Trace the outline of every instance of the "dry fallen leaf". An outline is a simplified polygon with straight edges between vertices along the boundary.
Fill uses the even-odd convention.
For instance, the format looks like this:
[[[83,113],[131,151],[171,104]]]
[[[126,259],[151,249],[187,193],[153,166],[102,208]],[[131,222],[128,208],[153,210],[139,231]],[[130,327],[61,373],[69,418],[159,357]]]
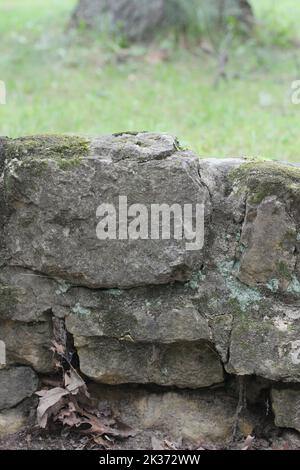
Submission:
[[[126,438],[134,435],[132,428],[119,420],[112,418],[111,414],[106,409],[104,414],[93,406],[93,401],[89,396],[85,382],[72,367],[65,375],[64,380],[65,388],[58,387],[48,390],[43,390],[36,392],[40,399],[37,411],[37,419],[39,427],[46,428],[50,418],[55,422],[59,422],[64,426],[77,429],[82,433],[92,435],[93,437],[110,436],[120,438]]]
[[[64,347],[56,341],[52,341],[53,346],[51,349],[58,357],[58,365],[63,371],[63,386],[54,386],[54,388],[41,390],[35,393],[40,397],[37,413],[37,419],[38,425],[42,428],[46,428],[50,418],[56,423],[60,423],[68,429],[76,429],[81,433],[91,435],[94,440],[99,439],[94,442],[107,447],[106,441],[111,441],[110,437],[125,438],[134,435],[132,428],[124,423],[112,417],[111,411],[106,408],[101,411],[98,407],[96,400],[91,398],[86,385],[83,379],[72,365],[67,359],[67,355]],[[68,370],[64,370],[65,363],[66,361]],[[50,387],[52,382],[47,382]]]
[[[64,405],[61,401],[62,397],[63,397],[69,394],[68,390],[64,389],[60,387],[56,387],[47,391],[43,390],[35,393],[40,396],[40,399],[37,411],[37,417],[38,425],[43,428],[46,428],[48,420],[48,418],[52,415]]]
[[[85,383],[78,373],[77,373],[75,369],[71,368],[67,373],[66,371],[64,378],[65,388],[70,392],[73,394],[77,394],[79,391],[82,386],[87,393],[86,385]]]
[[[241,450],[249,450],[252,445],[254,438],[254,436],[248,435],[245,441]]]

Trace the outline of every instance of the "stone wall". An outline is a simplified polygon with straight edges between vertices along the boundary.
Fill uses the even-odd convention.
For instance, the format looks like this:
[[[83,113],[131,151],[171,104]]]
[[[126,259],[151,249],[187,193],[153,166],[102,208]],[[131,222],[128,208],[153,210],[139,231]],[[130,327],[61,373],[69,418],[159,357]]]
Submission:
[[[56,373],[50,341],[59,337],[67,343],[93,393],[111,404],[127,421],[138,429],[155,429],[172,436],[223,441],[230,438],[237,415],[236,411],[242,382],[247,402],[238,424],[240,434],[250,434],[263,415],[274,416],[276,426],[300,430],[300,169],[295,165],[234,159],[202,159],[180,146],[172,136],[147,133],[124,134],[88,139],[66,136],[40,136],[15,139],[0,139],[0,318],[0,339],[6,344],[6,365],[0,369],[0,427],[13,430],[30,407],[26,405],[38,387],[40,378]],[[187,250],[185,240],[168,239],[100,240],[96,235],[98,206],[103,202],[118,205],[119,196],[126,196],[129,204],[143,204],[150,209],[150,204],[198,204],[204,206],[204,248],[192,251]]]

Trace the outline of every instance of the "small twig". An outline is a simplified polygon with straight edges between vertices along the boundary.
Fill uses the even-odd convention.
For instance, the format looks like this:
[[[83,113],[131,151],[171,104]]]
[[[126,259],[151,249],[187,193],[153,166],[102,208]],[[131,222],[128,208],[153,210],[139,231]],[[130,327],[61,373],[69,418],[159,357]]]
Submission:
[[[236,409],[234,421],[232,435],[232,441],[235,441],[237,436],[239,421],[240,416],[242,412],[246,407],[247,406],[246,397],[246,389],[244,376],[238,376],[239,391],[239,395],[237,407]]]

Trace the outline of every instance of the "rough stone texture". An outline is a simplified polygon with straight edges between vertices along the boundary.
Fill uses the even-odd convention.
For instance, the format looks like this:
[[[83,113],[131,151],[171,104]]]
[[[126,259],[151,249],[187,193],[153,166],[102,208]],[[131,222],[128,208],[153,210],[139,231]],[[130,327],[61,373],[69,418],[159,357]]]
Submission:
[[[74,137],[42,136],[3,141],[0,149],[3,174],[0,180],[0,340],[6,341],[8,369],[0,370],[5,387],[0,390],[3,409],[13,406],[34,392],[37,375],[27,365],[39,373],[54,372],[52,353],[49,349],[54,336],[53,326],[59,320],[70,345],[75,344],[82,374],[101,384],[139,384],[190,389],[227,385],[230,373],[233,377],[247,376],[249,389],[261,380],[265,391],[274,383],[273,402],[277,423],[281,422],[276,383],[293,391],[300,382],[300,170],[297,166],[235,159],[217,159],[199,160],[197,156],[181,149],[177,140],[169,136],[150,133],[126,133],[89,140]],[[102,202],[118,204],[119,195],[127,196],[128,204],[141,203],[193,204],[205,204],[205,236],[203,249],[196,251],[186,251],[185,240],[98,240],[96,236],[96,209]],[[187,395],[171,396],[175,407],[183,410]],[[296,402],[295,393],[283,393],[282,403]],[[17,381],[23,369],[32,378]],[[165,398],[159,398],[157,407],[165,410]],[[297,429],[298,423],[290,418],[286,420]],[[173,421],[181,429],[181,423]]]
[[[274,196],[270,196],[265,198],[258,206],[248,205],[245,219],[242,230],[241,239],[241,244],[245,249],[245,253],[242,255],[239,276],[241,281],[251,286],[270,283],[276,279],[278,283],[278,288],[286,289],[291,281],[291,276],[295,269],[296,261],[296,253],[295,249],[296,241],[296,228],[295,223],[292,218],[287,212],[285,205]]]
[[[248,163],[233,171],[233,192],[235,199],[243,200],[246,208],[245,215],[243,221],[238,250],[239,268],[238,276],[241,281],[251,286],[265,286],[272,292],[286,292],[290,294],[299,295],[297,278],[299,258],[299,225],[300,221],[299,200],[300,196],[299,185],[300,169],[280,164],[260,162],[262,163]]]
[[[90,388],[91,394],[100,400],[100,407],[109,404],[114,414],[133,427],[137,435],[146,431],[152,431],[151,435],[156,432],[161,432],[163,436],[174,441],[180,441],[184,440],[195,445],[207,442],[212,442],[222,444],[228,443],[232,438],[233,427],[236,419],[236,399],[221,391],[202,391],[194,392],[186,391],[161,393],[163,392],[150,392],[145,389],[121,388],[93,385]],[[256,416],[246,412],[237,422],[237,430],[245,437],[251,433],[256,423]]]
[[[129,341],[121,341],[109,339],[99,339],[75,337],[75,345],[78,350],[82,372],[97,382],[111,384],[134,383],[153,383],[166,386],[176,386],[182,388],[193,388],[206,387],[223,381],[223,370],[217,354],[207,345],[200,343],[184,343],[168,345],[158,345],[146,343],[133,344]]]
[[[137,136],[121,135],[113,138],[105,137],[92,142],[91,156],[76,164],[68,171],[61,165],[56,156],[51,159],[41,149],[38,160],[28,154],[23,159],[14,158],[13,147],[6,152],[11,156],[5,171],[5,195],[10,216],[4,230],[7,253],[10,265],[18,266],[53,277],[61,278],[75,285],[84,285],[94,288],[131,287],[139,285],[158,284],[187,280],[194,268],[201,266],[203,259],[201,251],[186,251],[186,240],[163,240],[159,243],[155,240],[99,240],[96,236],[96,227],[99,220],[96,216],[97,207],[104,202],[119,206],[119,196],[126,196],[130,205],[136,203],[145,204],[149,210],[153,200],[157,204],[205,204],[209,215],[210,208],[208,191],[199,178],[198,169],[198,157],[178,152],[176,141],[162,136],[139,134]],[[153,147],[153,159],[149,158]]]
[[[27,419],[26,415],[21,411],[15,408],[6,410],[0,412],[0,438],[4,436],[16,433],[26,425]]]
[[[45,275],[36,273],[28,270],[12,267],[5,267],[0,272],[0,320],[9,320],[18,322],[33,323],[47,320],[54,304],[58,304],[58,297],[62,291],[66,288],[64,282],[56,282]]]
[[[52,322],[50,318],[47,322],[31,323],[16,322],[8,321],[0,322],[0,340],[5,341],[6,349],[6,360],[8,365],[21,364],[29,365],[38,372],[43,373],[51,372],[53,369],[53,354],[50,350],[51,344],[50,338],[52,337]]]
[[[126,290],[91,291],[87,289],[79,288],[72,289],[64,297],[65,306],[69,300],[70,309],[66,319],[67,330],[75,336],[94,337],[109,337],[119,339],[127,339],[132,342],[157,343],[170,343],[188,341],[212,341],[212,334],[206,317],[200,313],[197,307],[197,303],[193,298],[189,286],[172,285],[174,286],[159,286]]]
[[[262,300],[260,309],[256,305],[249,309],[247,313],[242,313],[234,319],[231,332],[230,344],[229,363],[226,368],[229,372],[241,375],[255,375],[267,378],[271,380],[276,380],[286,382],[300,382],[299,358],[300,354],[299,343],[300,326],[299,325],[299,307],[292,308],[276,302],[273,305],[269,302],[264,305]]]
[[[30,367],[14,367],[12,368],[0,370],[0,410],[1,410],[13,407],[21,402],[26,398],[31,396],[37,389],[38,385],[38,377]]]
[[[298,387],[291,388],[273,387],[272,392],[272,397],[273,411],[275,415],[275,424],[280,427],[293,428],[300,432],[300,388]]]

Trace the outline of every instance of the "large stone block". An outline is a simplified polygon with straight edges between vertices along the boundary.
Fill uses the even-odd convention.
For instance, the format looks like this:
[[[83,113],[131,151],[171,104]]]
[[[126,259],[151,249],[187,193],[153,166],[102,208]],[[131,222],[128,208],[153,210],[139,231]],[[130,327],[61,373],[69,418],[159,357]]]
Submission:
[[[231,197],[232,202],[236,200],[243,201],[246,209],[242,222],[242,228],[236,253],[240,263],[240,268],[238,274],[240,280],[250,286],[258,286],[265,287],[273,292],[284,292],[296,297],[300,296],[299,270],[299,257],[300,191],[300,172],[299,168],[287,165],[270,162],[254,162],[244,164],[232,172],[232,179],[233,189]]]
[[[237,312],[233,322],[230,340],[229,361],[225,368],[230,372],[239,375],[255,375],[276,381],[291,382],[300,382],[300,348],[299,337],[300,333],[299,316],[299,311],[297,307],[289,307],[286,305],[269,301],[256,304],[257,310],[251,308],[246,312]]]
[[[182,388],[194,388],[205,387],[223,382],[223,369],[218,355],[209,344],[197,343],[174,343],[170,345],[143,343],[133,343],[126,339],[122,341],[108,338],[91,338],[75,337],[75,345],[79,355],[81,371],[96,382],[111,384],[134,383],[152,383],[167,386],[176,386]]]
[[[133,440],[134,448],[151,448],[151,436],[161,435],[161,441],[163,437],[180,442],[186,442],[199,445],[212,442],[216,444],[227,444],[232,440],[234,425],[242,436],[246,436],[251,433],[255,425],[255,417],[246,411],[236,420],[237,399],[220,390],[210,391],[192,391],[152,392],[143,387],[135,388],[126,386],[122,387],[112,387],[92,384],[89,389],[92,396],[99,399],[101,407],[110,406],[116,416],[120,416],[123,421],[133,427],[137,435],[137,440]]]
[[[265,197],[258,207],[248,204],[247,208],[246,217],[243,226],[241,238],[241,244],[244,248],[244,253],[242,254],[239,275],[240,280],[245,283],[252,286],[268,284],[282,290],[286,290],[292,279],[296,264],[296,244],[297,232],[295,223],[291,216],[288,214],[286,206],[274,196]]]
[[[178,204],[183,208],[185,204],[204,204],[207,217],[211,210],[209,194],[199,175],[198,157],[187,152],[179,152],[176,140],[168,136],[143,133],[135,135],[123,135],[99,138],[89,142],[74,138],[41,137],[18,139],[7,144],[4,178],[5,195],[9,217],[3,229],[9,263],[50,276],[64,279],[75,285],[82,285],[94,288],[129,287],[151,284],[165,284],[170,282],[187,280],[193,271],[200,267],[203,261],[202,250],[190,251],[186,249],[187,240],[163,239],[147,239],[127,240],[119,239],[119,231],[115,240],[102,240],[96,237],[96,229],[100,219],[95,215],[100,204],[112,204],[119,215],[119,196],[127,197],[128,206],[141,203],[147,208],[150,224],[151,204]],[[121,221],[116,224],[119,230]]]
[[[117,290],[92,292],[88,289],[78,288],[71,289],[65,297],[72,302],[66,320],[67,330],[73,335],[79,356],[81,369],[88,376],[102,383],[154,383],[162,385],[174,385],[180,387],[202,387],[223,381],[223,373],[221,363],[212,343],[212,332],[207,318],[200,312],[190,287],[174,285],[131,289],[127,291]]]
[[[65,297],[65,304],[69,301],[69,309],[66,319],[67,330],[74,336],[95,337],[108,337],[118,339],[129,337],[133,342],[156,343],[165,343],[203,341],[210,341],[213,337],[207,319],[204,314],[200,313],[193,295],[193,291],[187,286],[173,285],[175,286],[160,286],[140,288],[125,290],[108,290],[92,291],[82,288],[71,289]]]

